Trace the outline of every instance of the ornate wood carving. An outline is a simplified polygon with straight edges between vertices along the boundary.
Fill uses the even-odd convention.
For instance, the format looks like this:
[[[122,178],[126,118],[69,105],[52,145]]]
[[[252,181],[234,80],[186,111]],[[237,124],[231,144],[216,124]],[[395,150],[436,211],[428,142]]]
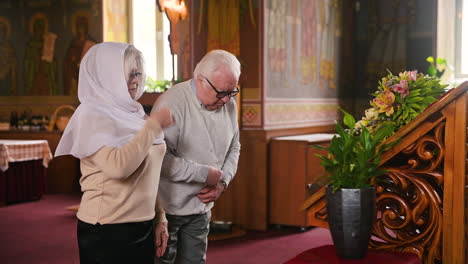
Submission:
[[[442,198],[444,177],[442,168],[445,150],[444,145],[444,134],[445,122],[441,122],[434,129],[411,144],[384,165],[388,173],[376,180],[377,200],[377,220],[374,226],[373,237],[370,243],[372,247],[386,249],[390,249],[415,253],[422,259],[431,264],[441,260],[442,209]]]
[[[424,263],[467,263],[468,247],[468,191],[468,161],[467,157],[468,145],[468,81],[446,94],[414,120],[402,128],[386,141],[388,143],[399,140],[395,146],[383,153],[381,165],[389,172],[375,180],[377,194],[377,219],[370,245],[376,248],[417,253]],[[326,212],[325,187],[305,200],[302,209],[307,210],[308,224],[314,226],[328,227]]]

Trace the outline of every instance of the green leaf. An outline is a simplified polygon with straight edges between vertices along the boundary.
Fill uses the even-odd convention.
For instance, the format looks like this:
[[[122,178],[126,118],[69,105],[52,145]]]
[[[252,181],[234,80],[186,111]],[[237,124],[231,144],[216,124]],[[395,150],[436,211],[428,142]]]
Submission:
[[[436,63],[439,64],[447,64],[447,63],[446,59],[441,58],[437,58],[437,59]]]
[[[436,76],[437,72],[436,67],[434,65],[430,65],[428,69],[428,74],[431,76]]]
[[[345,125],[350,129],[354,129],[355,125],[356,122],[354,117],[343,109],[341,108],[340,107],[341,112],[345,113],[344,114],[344,118],[343,120]]]
[[[385,123],[373,134],[374,138],[377,142],[381,142],[382,141],[393,133],[395,129],[395,125],[390,123]]]

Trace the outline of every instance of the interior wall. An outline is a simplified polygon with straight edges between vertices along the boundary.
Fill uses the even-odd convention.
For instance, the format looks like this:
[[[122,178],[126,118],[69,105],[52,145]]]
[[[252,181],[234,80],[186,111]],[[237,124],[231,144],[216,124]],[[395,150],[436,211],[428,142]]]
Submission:
[[[194,69],[196,65],[202,58],[206,53],[206,38],[207,32],[205,8],[207,7],[205,2],[205,6],[200,3],[203,1],[197,0],[188,0],[187,4],[189,7],[189,12],[188,17],[190,20],[190,45],[191,49],[190,56],[190,69],[191,71],[190,76],[192,76]]]
[[[264,29],[263,18],[264,15],[262,11],[261,1],[252,1],[252,10],[248,10],[244,11],[243,20],[240,29],[240,60],[242,67],[242,71],[240,83],[241,87],[241,129],[261,129],[263,126],[263,87],[262,85],[264,76],[263,75],[264,60],[262,51],[263,43],[262,33]]]
[[[264,32],[264,101],[264,129],[277,129],[297,127],[317,126],[331,124],[337,119],[338,92],[339,80],[340,48],[342,32],[342,2],[321,0],[315,1],[301,0],[286,1],[278,0],[265,1]]]

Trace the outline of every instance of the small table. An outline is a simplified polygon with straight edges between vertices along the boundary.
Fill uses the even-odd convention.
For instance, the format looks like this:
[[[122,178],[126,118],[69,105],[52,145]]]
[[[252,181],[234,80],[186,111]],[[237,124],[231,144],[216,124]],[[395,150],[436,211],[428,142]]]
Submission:
[[[46,177],[47,179],[47,168],[49,161],[53,158],[47,140],[0,140],[0,204],[6,204],[16,202],[34,200],[39,199],[46,190],[47,186]]]
[[[286,262],[285,264],[356,264],[373,264],[377,263],[382,264],[422,264],[421,260],[414,254],[410,253],[387,251],[385,250],[369,249],[364,259],[356,260],[352,260],[342,259],[337,256],[333,245],[327,245],[308,250],[300,254],[294,258]]]

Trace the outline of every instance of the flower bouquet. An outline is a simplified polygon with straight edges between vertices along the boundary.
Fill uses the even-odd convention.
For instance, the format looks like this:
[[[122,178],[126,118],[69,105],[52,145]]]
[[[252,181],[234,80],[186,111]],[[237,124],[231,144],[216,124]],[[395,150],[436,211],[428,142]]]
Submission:
[[[365,127],[372,133],[378,130],[384,124],[388,123],[393,125],[396,131],[407,124],[421,113],[439,97],[445,92],[446,85],[442,85],[438,78],[425,75],[416,71],[406,71],[398,74],[398,76],[393,75],[391,72],[379,82],[378,90],[372,94],[375,98],[370,102],[371,108],[365,110],[365,116],[357,123],[355,128],[358,129]]]

